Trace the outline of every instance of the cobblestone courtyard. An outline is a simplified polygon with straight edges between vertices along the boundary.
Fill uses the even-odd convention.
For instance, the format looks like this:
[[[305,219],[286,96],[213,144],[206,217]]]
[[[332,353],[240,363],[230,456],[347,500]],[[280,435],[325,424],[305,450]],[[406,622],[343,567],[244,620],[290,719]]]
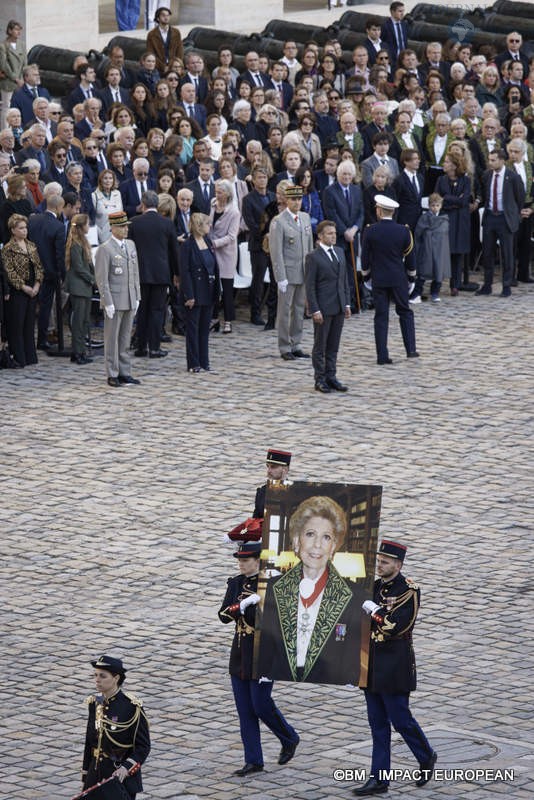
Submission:
[[[231,776],[243,759],[227,670],[231,631],[216,618],[226,579],[235,568],[230,549],[221,544],[222,534],[251,513],[255,487],[263,482],[265,450],[271,445],[293,451],[293,478],[383,484],[381,532],[409,545],[405,572],[422,586],[422,610],[414,633],[420,685],[412,700],[413,710],[439,755],[438,768],[514,769],[514,782],[440,780],[418,790],[409,782],[393,782],[388,797],[485,799],[501,795],[519,800],[532,797],[533,761],[531,683],[534,666],[530,627],[532,612],[532,484],[534,292],[523,287],[509,299],[462,296],[416,307],[419,360],[405,360],[394,312],[390,324],[391,367],[376,367],[370,311],[346,323],[337,373],[350,388],[348,395],[314,393],[310,361],[282,362],[274,336],[239,320],[232,336],[212,335],[212,374],[190,375],[185,372],[184,340],[175,336],[167,358],[158,362],[134,358],[133,373],[143,384],[112,389],[105,384],[102,355],[86,368],[43,356],[38,366],[0,373],[2,404],[1,603],[1,719],[0,800],[62,800],[80,792],[79,774],[86,716],[85,698],[93,689],[90,659],[104,652],[122,656],[130,672],[126,687],[142,696],[152,726],[153,750],[143,772],[146,800],[183,798],[328,800],[349,797],[354,783],[333,780],[334,768],[369,768],[370,738],[361,691],[344,687],[278,684],[274,693],[282,710],[299,731],[302,742],[292,763],[278,767],[278,741],[264,734],[265,773],[245,780]],[[415,767],[411,754],[395,736],[394,767]],[[311,351],[312,329],[305,323],[305,349]]]

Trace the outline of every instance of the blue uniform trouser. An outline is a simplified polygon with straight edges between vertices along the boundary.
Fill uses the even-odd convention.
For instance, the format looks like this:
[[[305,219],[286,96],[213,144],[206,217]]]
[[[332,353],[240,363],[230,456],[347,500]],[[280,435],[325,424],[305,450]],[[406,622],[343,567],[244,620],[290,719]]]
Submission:
[[[298,734],[294,729],[285,719],[271,697],[273,682],[260,682],[256,680],[243,680],[232,674],[231,679],[235,702],[239,717],[241,738],[244,746],[245,763],[259,765],[264,765],[261,744],[259,721],[261,720],[275,735],[280,741],[283,747],[290,745],[298,741]]]
[[[412,715],[409,706],[409,693],[389,694],[372,692],[364,689],[367,706],[368,719],[372,734],[373,743],[371,773],[379,781],[381,770],[390,770],[391,740],[391,724],[403,738],[415,757],[419,764],[427,762],[432,755],[433,750],[416,720]]]
[[[385,360],[389,357],[387,344],[389,320],[389,309],[390,299],[394,299],[396,312],[399,318],[402,337],[407,354],[416,351],[414,315],[408,300],[408,283],[404,285],[392,287],[373,287],[373,299],[375,307],[374,326],[377,357],[378,361]]]

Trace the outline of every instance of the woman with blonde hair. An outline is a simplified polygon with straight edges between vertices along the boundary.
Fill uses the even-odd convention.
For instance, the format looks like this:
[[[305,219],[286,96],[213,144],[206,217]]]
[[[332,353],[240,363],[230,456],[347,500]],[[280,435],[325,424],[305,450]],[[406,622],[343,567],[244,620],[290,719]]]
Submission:
[[[104,169],[99,173],[97,187],[92,194],[92,199],[95,212],[95,223],[97,227],[98,237],[98,243],[100,244],[108,240],[111,235],[111,231],[108,220],[109,214],[123,210],[122,196],[117,187],[117,180],[114,172],[110,169]]]
[[[11,237],[2,250],[2,258],[6,281],[6,301],[5,305],[7,338],[10,352],[17,365],[22,367],[38,362],[35,345],[35,316],[37,297],[44,275],[42,266],[36,245],[27,239],[27,216],[15,213],[8,218],[7,226]]]
[[[212,202],[210,217],[210,238],[214,250],[222,287],[222,301],[224,317],[223,334],[232,334],[232,322],[235,318],[235,313],[233,293],[233,284],[237,266],[238,252],[238,238],[241,215],[239,209],[233,204],[234,194],[234,187],[230,180],[220,179],[215,182],[215,198]],[[218,323],[217,310],[216,304],[212,321],[211,328]]]
[[[71,362],[81,365],[91,363],[92,359],[87,357],[85,350],[85,342],[89,331],[91,306],[95,276],[93,264],[91,247],[87,238],[89,230],[89,218],[87,214],[77,214],[72,218],[65,250],[65,257],[66,275],[64,288],[69,293],[72,311],[71,322],[72,346]]]

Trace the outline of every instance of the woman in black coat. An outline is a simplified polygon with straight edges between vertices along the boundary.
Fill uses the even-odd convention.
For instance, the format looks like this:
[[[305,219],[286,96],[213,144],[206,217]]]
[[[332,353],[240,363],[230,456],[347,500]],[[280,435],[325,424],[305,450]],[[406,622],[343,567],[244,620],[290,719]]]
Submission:
[[[451,275],[450,282],[451,296],[457,296],[462,282],[463,263],[464,255],[470,253],[470,246],[471,230],[470,215],[471,181],[467,174],[467,166],[465,158],[458,151],[448,152],[443,162],[444,175],[439,177],[434,190],[443,197],[442,214],[447,214],[449,221],[449,236],[451,259]]]
[[[219,277],[214,252],[207,234],[210,228],[210,220],[206,214],[195,213],[191,216],[190,229],[191,235],[180,248],[180,283],[186,311],[185,321],[186,325],[186,351],[188,372],[199,373],[202,369],[206,371],[210,370],[208,342],[213,307],[219,292]]]
[[[377,222],[375,198],[377,194],[384,195],[394,200],[397,200],[396,192],[392,182],[391,174],[387,166],[379,165],[373,174],[373,183],[369,186],[365,187],[363,191],[364,213],[364,225],[369,225]]]

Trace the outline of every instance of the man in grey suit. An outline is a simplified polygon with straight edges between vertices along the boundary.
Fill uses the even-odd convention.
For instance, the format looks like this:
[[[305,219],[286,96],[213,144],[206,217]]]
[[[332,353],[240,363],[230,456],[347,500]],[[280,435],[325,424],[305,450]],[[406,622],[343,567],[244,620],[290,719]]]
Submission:
[[[329,220],[324,220],[317,226],[318,247],[306,257],[305,268],[306,297],[314,325],[314,342],[312,357],[315,379],[315,390],[329,394],[332,390],[346,392],[348,387],[336,379],[337,356],[344,319],[351,316],[349,283],[343,248],[335,247],[336,239],[336,224]]]
[[[139,305],[141,295],[137,254],[134,242],[128,239],[128,218],[124,212],[114,212],[108,216],[111,232],[110,238],[97,248],[95,260],[95,277],[105,315],[104,324],[104,351],[108,386],[117,387],[123,384],[139,384],[140,381],[131,377],[129,348],[133,321]]]
[[[287,206],[284,211],[273,218],[269,232],[269,246],[273,270],[278,286],[278,308],[277,313],[278,343],[282,360],[292,361],[298,358],[309,358],[309,354],[304,353],[301,348],[305,301],[304,272],[305,257],[313,250],[313,239],[310,215],[300,210],[302,201],[302,188],[298,186],[288,186],[284,191]]]
[[[387,132],[382,132],[374,135],[372,141],[374,154],[361,162],[360,166],[362,178],[362,183],[365,188],[372,185],[374,172],[380,166],[385,166],[389,171],[393,181],[399,176],[399,166],[397,160],[389,154],[390,147],[393,140],[391,135]]]

